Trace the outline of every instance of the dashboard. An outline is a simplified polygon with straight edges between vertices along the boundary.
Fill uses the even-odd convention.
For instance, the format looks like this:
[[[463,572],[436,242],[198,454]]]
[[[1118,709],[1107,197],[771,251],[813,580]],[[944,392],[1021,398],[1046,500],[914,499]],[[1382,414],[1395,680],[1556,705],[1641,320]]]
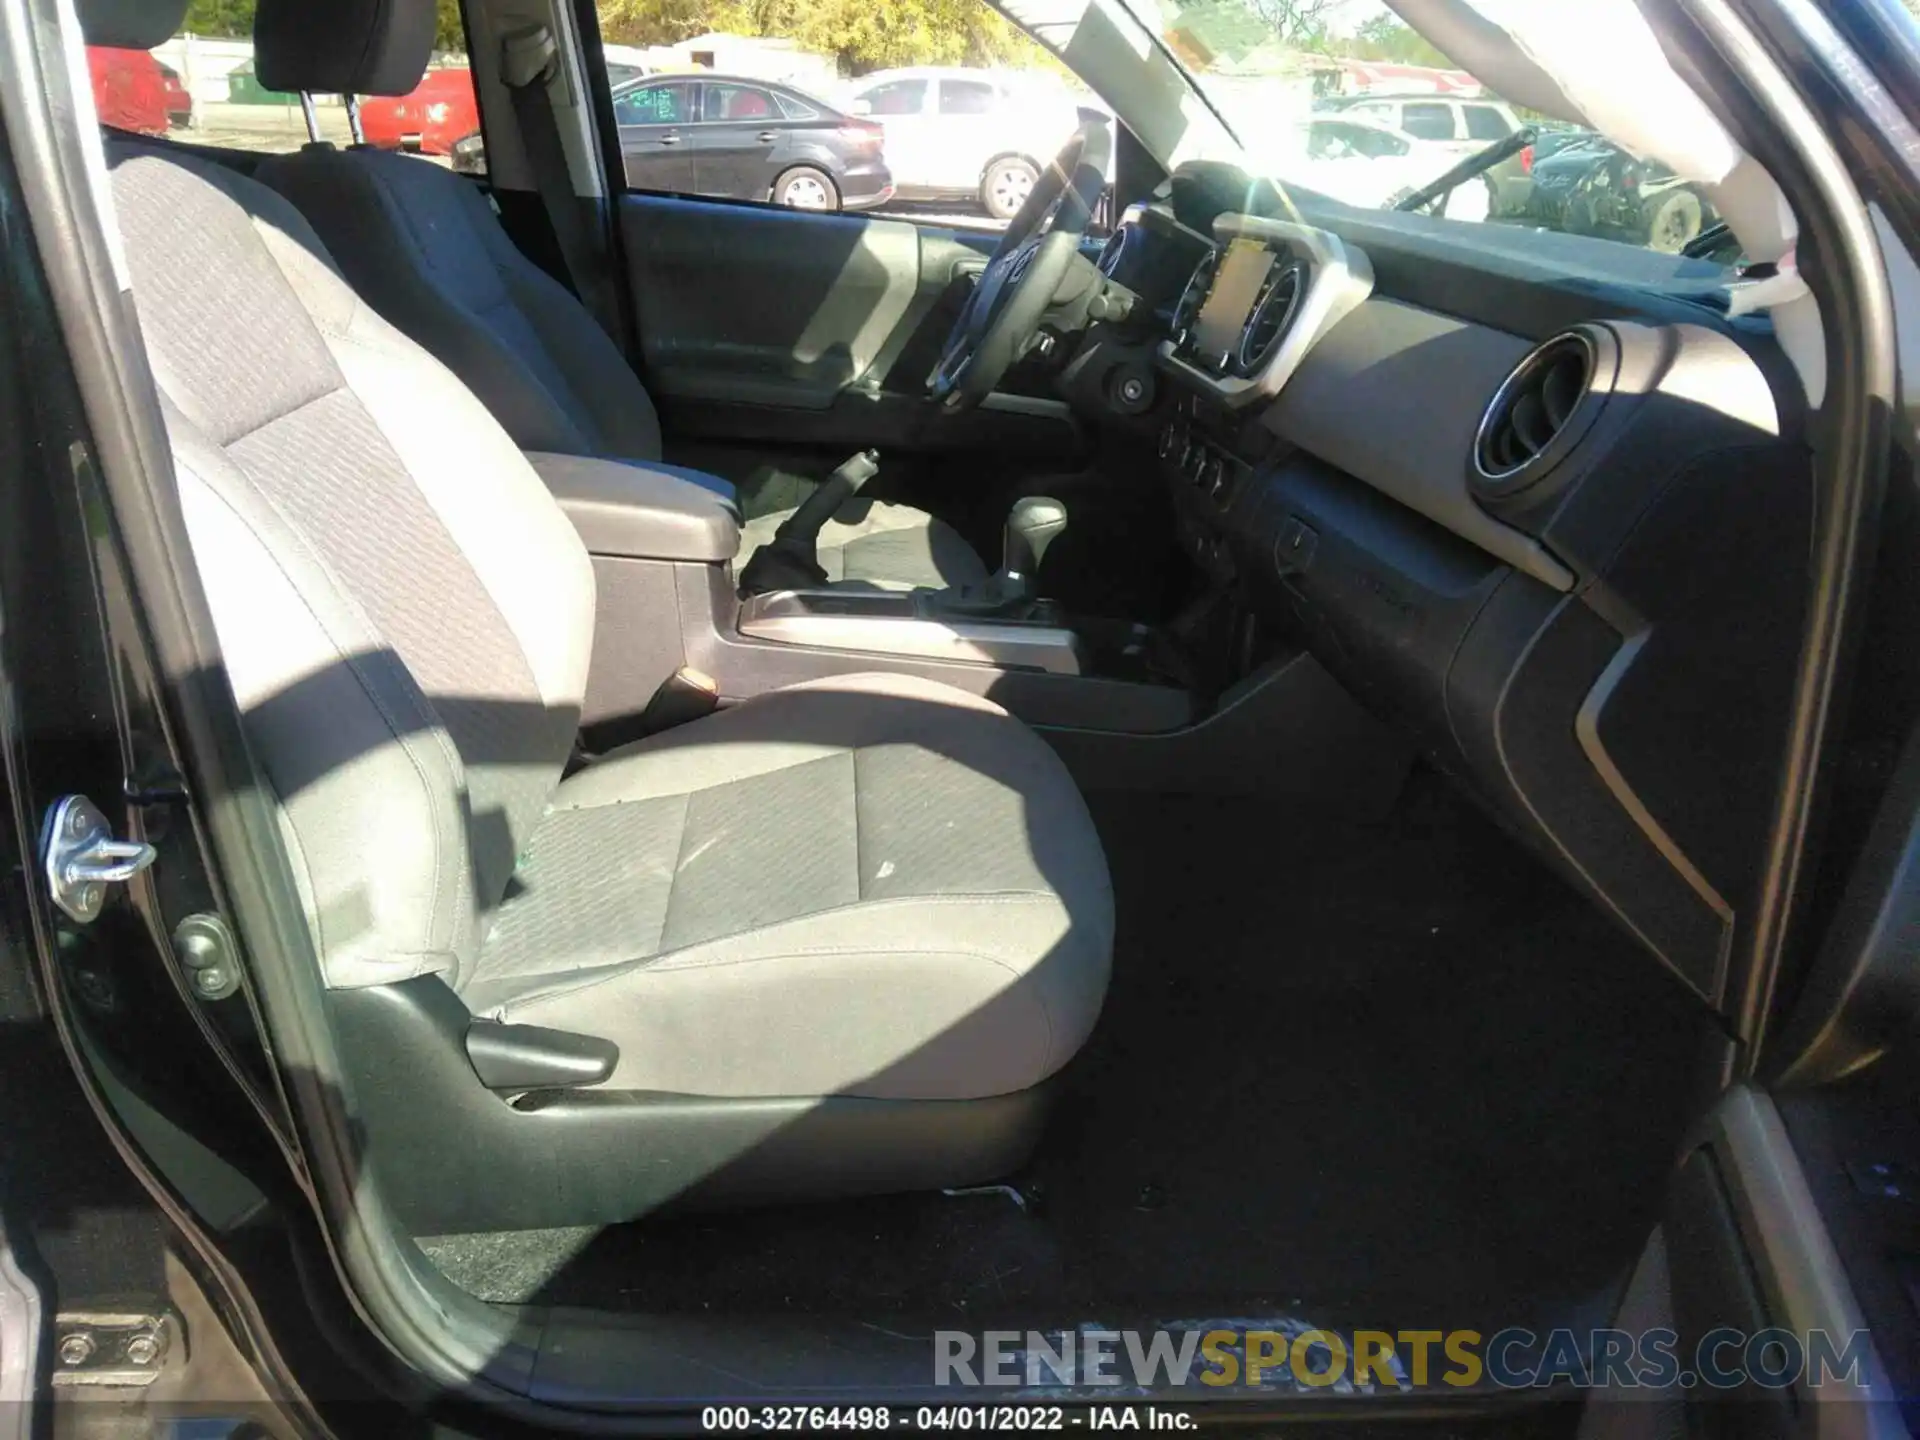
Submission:
[[[1730,945],[1758,887],[1770,796],[1752,777],[1771,774],[1783,741],[1807,575],[1812,475],[1795,383],[1768,330],[1606,269],[1686,264],[1572,236],[1524,237],[1522,246],[1487,243],[1486,228],[1355,211],[1310,218],[1266,200],[1246,177],[1181,172],[1168,199],[1129,215],[1122,278],[1155,285],[1156,450],[1182,549],[1272,630],[1309,651],[1363,703],[1407,735],[1709,1003],[1723,1004]]]

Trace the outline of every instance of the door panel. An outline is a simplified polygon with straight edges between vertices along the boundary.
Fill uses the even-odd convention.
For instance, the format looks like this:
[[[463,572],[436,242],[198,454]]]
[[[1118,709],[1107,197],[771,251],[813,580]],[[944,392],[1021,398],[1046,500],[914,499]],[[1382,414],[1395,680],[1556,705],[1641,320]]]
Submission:
[[[979,252],[951,236],[900,221],[813,213],[746,205],[720,205],[629,193],[622,201],[621,213],[649,382],[662,396],[823,410],[851,388],[877,388],[885,365],[952,281],[959,263]]]
[[[692,152],[695,194],[756,200],[766,199],[773,179],[773,154],[784,124],[771,93],[759,87],[711,81],[702,84],[701,123],[690,128],[687,136]]]
[[[779,135],[767,121],[753,122],[704,123],[689,130],[689,138],[694,177],[691,189],[702,196],[755,200],[767,199],[773,177],[772,154]]]
[[[642,189],[688,192],[695,190],[694,160],[688,137],[699,96],[697,84],[682,80],[649,83],[624,90],[614,96],[614,111],[619,130],[624,170],[629,184]]]
[[[1874,1267],[1836,1250],[1834,1197],[1858,1192],[1841,1154],[1826,1154],[1804,1125],[1791,1132],[1769,1094],[1743,1084],[1727,1092],[1674,1176],[1666,1211],[1615,1324],[1635,1337],[1671,1332],[1671,1371],[1660,1390],[1592,1391],[1579,1440],[1599,1440],[1667,1433],[1646,1423],[1662,1409],[1685,1409],[1673,1422],[1687,1434],[1731,1440],[1842,1436],[1870,1440],[1907,1434],[1885,1358],[1899,1358],[1905,1328],[1870,1320],[1855,1295]],[[1789,1364],[1771,1384],[1755,1382],[1756,1367],[1778,1363],[1788,1353],[1775,1345],[1771,1359],[1754,1338],[1789,1331],[1803,1354],[1798,1375]],[[1648,1271],[1659,1271],[1656,1293],[1637,1294]],[[1887,1158],[1871,1147],[1866,1158]]]
[[[938,452],[1010,453],[1065,474],[1084,460],[1085,438],[1061,402],[995,395],[974,411],[940,415],[924,398],[924,380],[968,285],[998,237],[879,218],[629,193],[618,208],[642,340],[643,376],[677,439]]]

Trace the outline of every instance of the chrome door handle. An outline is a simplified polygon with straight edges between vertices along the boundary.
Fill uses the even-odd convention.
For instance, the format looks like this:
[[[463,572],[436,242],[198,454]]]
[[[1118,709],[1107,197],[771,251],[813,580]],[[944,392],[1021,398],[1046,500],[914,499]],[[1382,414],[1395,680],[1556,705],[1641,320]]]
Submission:
[[[759,132],[756,138],[761,142],[772,142],[778,139],[778,132],[772,130]]]
[[[668,134],[659,138],[658,143],[663,146],[669,146],[681,144],[681,137],[676,134]]]

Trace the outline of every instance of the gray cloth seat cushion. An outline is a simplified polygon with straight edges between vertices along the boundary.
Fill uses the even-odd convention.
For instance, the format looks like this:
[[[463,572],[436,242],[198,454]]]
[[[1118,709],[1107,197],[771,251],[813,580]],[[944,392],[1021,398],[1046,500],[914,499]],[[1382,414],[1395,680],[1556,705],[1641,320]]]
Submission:
[[[987,701],[907,676],[859,675],[778,691],[604,757],[563,783],[533,837],[463,995],[476,1013],[614,1038],[621,1051],[614,1087],[720,1096],[827,1095],[954,1099],[1018,1092],[1042,1081],[1082,1046],[1107,988],[1113,906],[1102,853],[1084,803],[1053,752],[1030,730]]]
[[[470,181],[418,157],[359,148],[344,151],[322,144],[261,161],[255,177],[290,199],[320,235],[349,283],[381,315],[433,353],[462,379],[525,450],[656,462],[661,456],[660,426],[652,400],[616,345],[568,290],[529,260],[509,239],[483,193]],[[987,568],[957,532],[915,508],[868,501],[844,524],[836,520],[822,536],[818,554],[830,578],[898,589],[980,582]],[[768,538],[789,510],[747,528],[737,564]]]

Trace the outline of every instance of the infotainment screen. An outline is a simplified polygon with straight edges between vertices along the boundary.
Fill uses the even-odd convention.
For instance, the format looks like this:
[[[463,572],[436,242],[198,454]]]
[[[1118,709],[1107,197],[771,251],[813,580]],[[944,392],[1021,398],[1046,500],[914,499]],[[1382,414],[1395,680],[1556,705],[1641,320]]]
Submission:
[[[1261,287],[1276,259],[1262,242],[1238,236],[1231,241],[1215,272],[1214,279],[1195,324],[1193,346],[1200,358],[1220,362],[1232,354]]]

